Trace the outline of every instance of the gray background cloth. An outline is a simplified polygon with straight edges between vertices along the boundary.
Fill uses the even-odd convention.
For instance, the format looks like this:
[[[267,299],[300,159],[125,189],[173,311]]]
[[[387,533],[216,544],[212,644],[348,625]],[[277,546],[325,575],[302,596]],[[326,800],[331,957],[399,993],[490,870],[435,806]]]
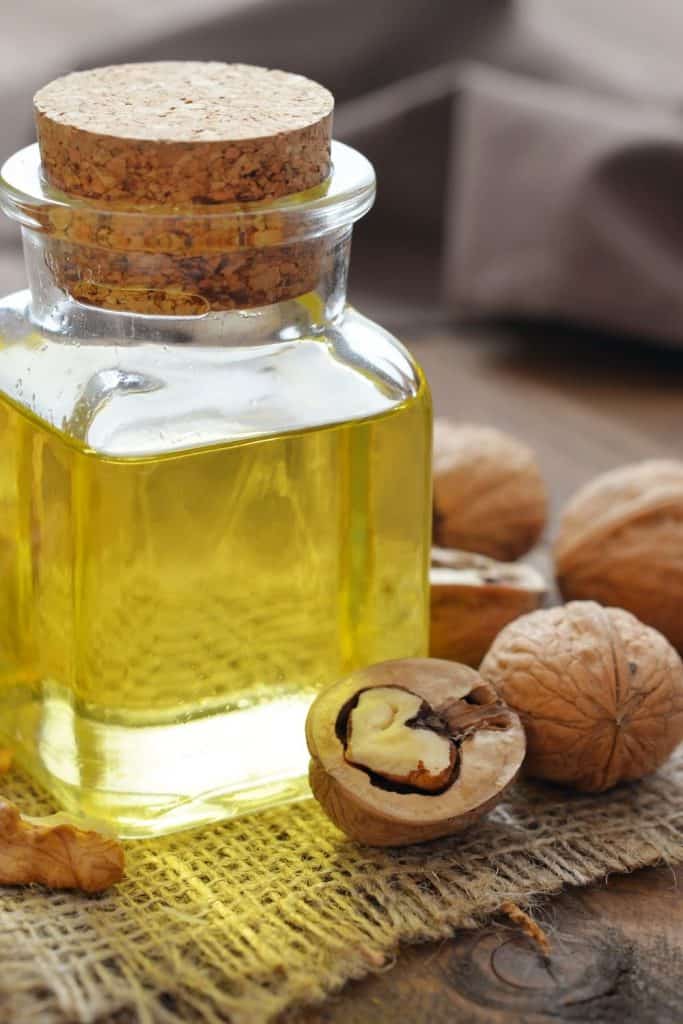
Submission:
[[[683,10],[677,0],[517,0],[265,0],[117,0],[4,0],[0,9],[0,159],[32,140],[31,95],[42,83],[68,70],[121,61],[178,58],[236,60],[278,66],[316,77],[337,93],[336,135],[361,147],[378,166],[380,189],[376,211],[357,233],[357,261],[363,268],[358,291],[382,290],[391,321],[404,306],[470,320],[495,316],[566,320],[675,345],[683,344],[683,307],[678,276],[683,265],[682,131],[683,71],[679,55]],[[16,228],[5,221],[0,227],[0,292],[24,283]]]

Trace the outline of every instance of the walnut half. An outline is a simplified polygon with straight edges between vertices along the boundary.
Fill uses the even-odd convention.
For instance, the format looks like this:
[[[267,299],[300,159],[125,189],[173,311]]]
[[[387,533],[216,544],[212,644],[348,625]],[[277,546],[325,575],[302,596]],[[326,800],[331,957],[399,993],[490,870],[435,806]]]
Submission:
[[[539,607],[546,594],[545,582],[536,570],[524,563],[502,563],[481,555],[449,549],[433,548],[430,575],[430,653],[433,657],[451,659],[477,668],[491,643],[504,626],[514,619]]]
[[[525,751],[524,731],[516,714],[510,711],[475,671],[463,665],[435,659],[403,659],[370,666],[334,684],[318,695],[309,712],[305,731],[311,758],[309,776],[313,793],[332,821],[352,838],[373,846],[405,845],[459,832],[494,806],[518,773]]]

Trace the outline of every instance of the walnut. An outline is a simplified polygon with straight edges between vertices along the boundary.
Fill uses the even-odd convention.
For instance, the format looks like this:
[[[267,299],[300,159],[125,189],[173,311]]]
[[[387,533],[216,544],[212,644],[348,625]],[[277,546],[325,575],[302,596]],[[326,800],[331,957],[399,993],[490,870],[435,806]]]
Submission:
[[[683,619],[680,608],[683,598],[683,462],[674,460],[651,460],[621,467],[598,477],[577,492],[564,510],[555,546],[555,556],[558,584],[565,599],[589,599],[626,608],[645,622],[661,631],[679,651],[683,651]]]
[[[505,561],[515,559],[530,549],[538,539],[545,525],[547,510],[547,494],[533,452],[520,441],[490,427],[471,425],[455,425],[444,419],[437,419],[434,426],[434,541],[438,545],[475,552]]]
[[[52,888],[79,889],[90,893],[103,891],[123,877],[124,859],[123,849],[117,841],[93,831],[80,828],[63,814],[42,818],[22,817],[17,807],[0,797],[0,885],[13,885],[39,883]]]
[[[381,663],[357,672],[322,691],[311,706],[306,723],[306,737],[311,758],[309,774],[313,794],[334,823],[354,840],[378,846],[403,845],[459,832],[494,806],[517,774],[525,752],[524,732],[517,716],[508,709],[474,670],[462,665],[434,659],[406,659]]]
[[[494,638],[508,622],[539,607],[546,592],[544,581],[538,572],[528,565],[516,563],[501,563],[481,555],[448,549],[433,548],[430,575],[431,614],[430,623],[430,653],[433,657],[450,659],[475,667],[479,665]]]
[[[665,637],[622,609],[604,608],[593,602],[572,602],[566,606],[533,612],[505,626],[481,664],[481,674],[519,715],[526,729],[528,751],[525,766],[528,773],[542,779],[567,784],[584,791],[599,792],[626,780],[635,780],[655,770],[668,757],[683,738],[683,662]]]

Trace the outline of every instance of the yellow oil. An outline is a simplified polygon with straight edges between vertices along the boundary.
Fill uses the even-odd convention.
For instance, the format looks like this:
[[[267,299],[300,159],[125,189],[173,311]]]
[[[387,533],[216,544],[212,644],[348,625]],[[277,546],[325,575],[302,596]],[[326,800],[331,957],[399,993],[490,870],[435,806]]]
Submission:
[[[308,705],[319,686],[358,667],[387,658],[427,653],[426,563],[429,544],[430,403],[425,383],[420,376],[412,395],[364,418],[158,454],[107,455],[5,397],[0,402],[0,727],[16,747],[19,759],[70,811],[84,814],[128,836],[162,833],[306,795],[306,755],[303,726]]]

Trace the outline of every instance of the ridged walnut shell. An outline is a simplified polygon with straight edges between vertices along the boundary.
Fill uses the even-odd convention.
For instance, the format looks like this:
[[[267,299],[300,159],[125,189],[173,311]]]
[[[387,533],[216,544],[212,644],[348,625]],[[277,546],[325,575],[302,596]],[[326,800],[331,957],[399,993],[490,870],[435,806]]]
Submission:
[[[311,757],[309,778],[313,794],[332,821],[351,838],[370,845],[395,846],[421,842],[460,832],[498,803],[506,789],[514,781],[524,758],[525,745],[524,732],[517,715],[505,708],[494,691],[474,670],[456,663],[434,659],[404,659],[381,663],[354,673],[322,691],[311,706],[306,723],[306,738]],[[457,745],[456,771],[445,791],[430,794],[381,786],[371,773],[345,759],[345,737],[341,725],[346,710],[363,691],[379,687],[394,687],[407,690],[420,697],[431,711],[452,723],[457,716],[490,715],[490,721],[460,730]]]
[[[545,581],[535,569],[523,563],[502,563],[481,555],[448,549],[432,548],[430,576],[430,653],[432,657],[453,660],[476,668],[501,629],[512,620],[539,607],[546,593]]]
[[[534,454],[530,448],[518,440],[494,428],[475,425],[456,425],[444,419],[436,419],[434,426],[434,476],[433,480],[434,544],[474,552],[504,561],[514,560],[532,547],[543,531],[547,514],[547,493]]]
[[[561,520],[555,546],[555,559],[558,585],[565,599],[588,599],[625,608],[664,634],[679,651],[683,650],[683,462],[676,460],[650,460],[622,467],[598,477],[577,492],[567,505]]]
[[[480,673],[519,714],[527,734],[526,772],[533,776],[591,792],[603,791],[622,781],[638,779],[658,768],[683,738],[683,662],[664,636],[622,609],[605,608],[593,602],[572,602],[565,606],[534,612],[508,625],[496,639],[481,665]]]

